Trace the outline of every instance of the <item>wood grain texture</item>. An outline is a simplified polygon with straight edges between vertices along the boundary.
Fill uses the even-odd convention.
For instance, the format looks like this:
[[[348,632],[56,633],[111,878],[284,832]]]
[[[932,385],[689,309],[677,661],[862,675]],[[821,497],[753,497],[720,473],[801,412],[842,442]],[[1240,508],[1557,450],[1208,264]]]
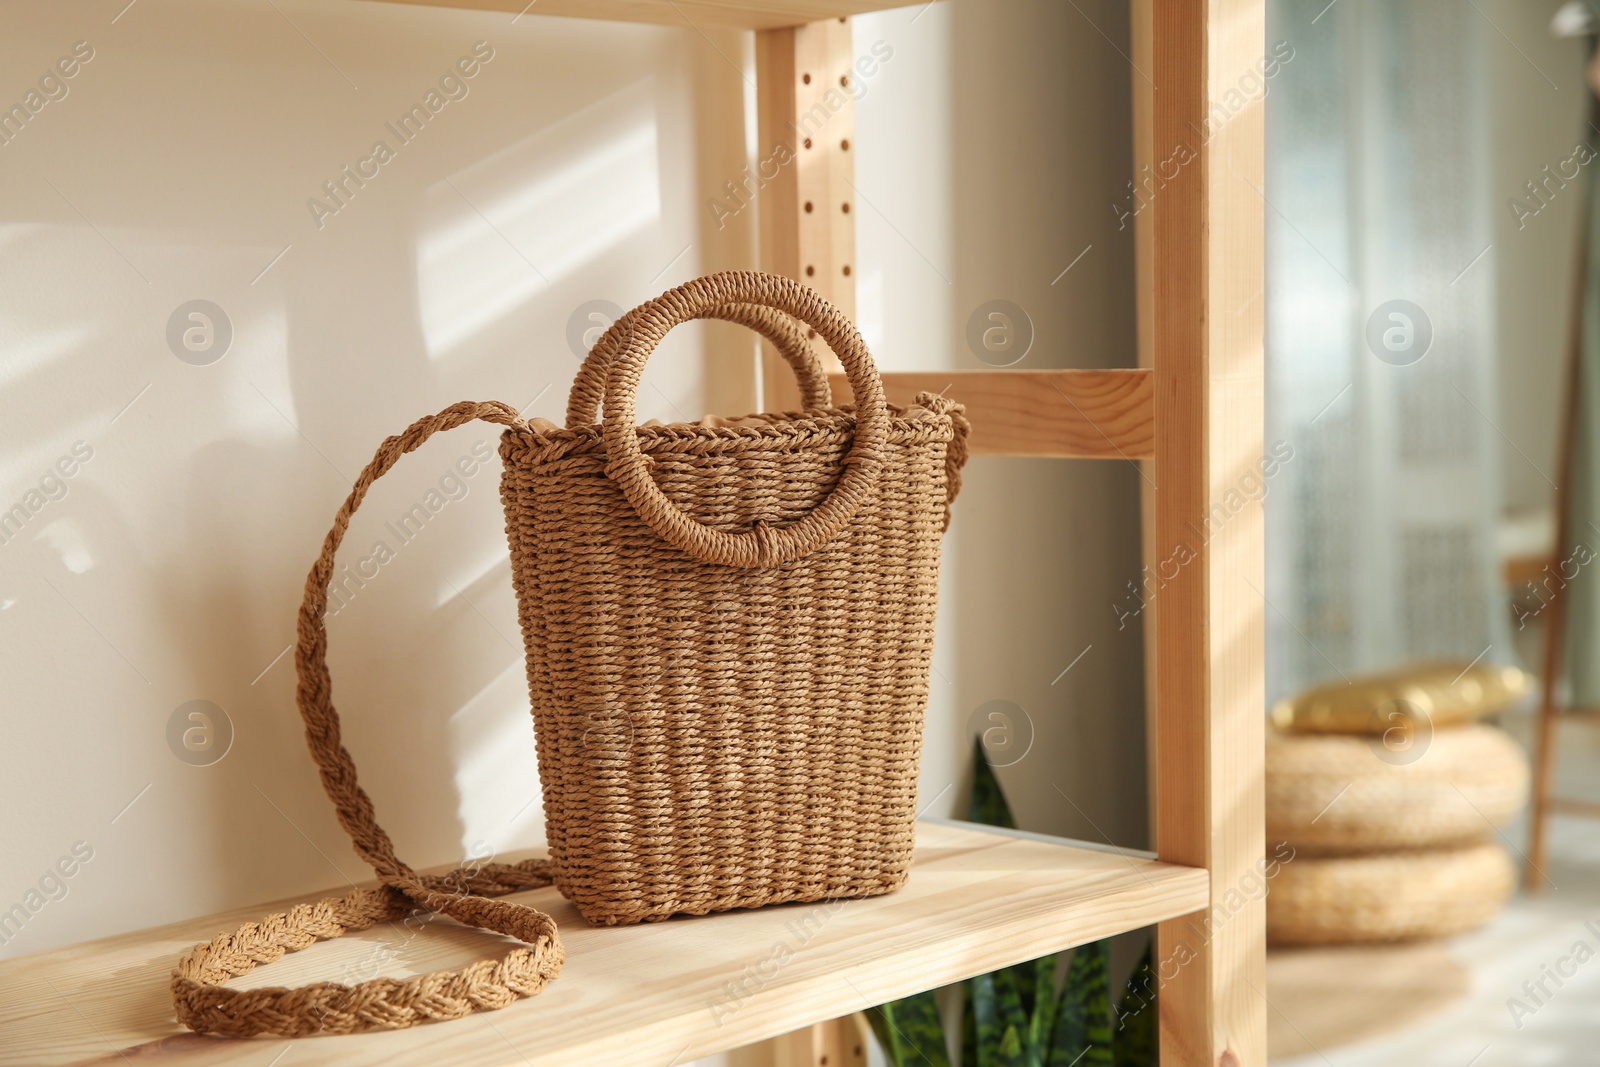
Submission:
[[[877,10],[906,6],[926,0],[537,0],[530,4],[528,0],[383,0],[387,2],[533,15],[548,15],[678,26],[736,28],[763,30],[795,26]]]
[[[1154,164],[1152,135],[1154,88],[1146,73],[1152,69],[1152,0],[1130,0],[1130,36],[1134,174],[1143,176]],[[1130,188],[1129,202],[1123,208],[1132,215],[1123,222],[1133,227],[1135,258],[1136,332],[1138,353],[1137,366],[1154,369],[1155,322],[1154,259],[1154,211],[1141,209]],[[1147,841],[1156,841],[1158,816],[1157,789],[1159,779],[1156,706],[1156,649],[1154,616],[1157,608],[1154,598],[1141,594],[1141,629],[1144,672],[1144,720],[1146,745]],[[1160,560],[1156,538],[1156,476],[1153,458],[1141,461],[1140,498],[1142,585],[1145,576],[1153,574]]]
[[[756,41],[758,145],[757,177],[763,182],[758,192],[761,270],[798,280],[819,292],[853,320],[856,306],[853,143],[855,70],[850,25],[845,19],[831,19],[798,27],[759,32]],[[799,405],[792,373],[769,345],[763,344],[764,408],[787,411]],[[837,371],[841,365],[820,339],[813,338],[827,368]]]
[[[1158,744],[1158,851],[1165,860],[1208,867],[1212,905],[1207,915],[1166,922],[1158,929],[1159,970],[1176,974],[1160,990],[1162,1064],[1264,1067],[1266,1023],[1264,902],[1244,892],[1264,855],[1264,583],[1262,511],[1258,504],[1212,511],[1260,463],[1263,452],[1262,272],[1264,219],[1262,102],[1256,98],[1234,112],[1211,113],[1211,102],[1242,97],[1236,85],[1263,56],[1265,40],[1263,0],[1160,0],[1152,11],[1153,146],[1154,314],[1156,397],[1156,544],[1160,559],[1154,576]]]
[[[1151,371],[1128,369],[1101,370],[890,372],[882,375],[889,401],[908,405],[919,391],[941,393],[963,403],[973,429],[968,443],[972,454],[1134,460],[1154,455],[1154,377]],[[850,387],[842,374],[829,376],[836,402],[847,402]]]
[[[772,1067],[868,1067],[868,1050],[873,1040],[865,1015],[859,1012],[849,1016],[832,1020],[786,1035],[771,1042],[772,1052]]]
[[[278,902],[0,962],[0,1064],[27,1064],[222,1064],[261,1067],[286,1048],[293,1067],[365,1062],[397,1067],[568,1067],[575,1064],[660,1067],[777,1036],[782,1032],[1204,907],[1207,897],[1205,872],[1109,851],[963,825],[920,823],[911,881],[894,894],[868,899],[775,907],[626,927],[590,928],[552,888],[508,897],[544,909],[558,920],[568,955],[563,973],[543,994],[494,1012],[402,1031],[309,1038],[229,1041],[182,1032],[173,1019],[167,983],[175,958],[190,945],[294,902]],[[243,987],[426,972],[500,954],[504,940],[439,919],[413,934],[394,924],[320,944],[235,980]]]

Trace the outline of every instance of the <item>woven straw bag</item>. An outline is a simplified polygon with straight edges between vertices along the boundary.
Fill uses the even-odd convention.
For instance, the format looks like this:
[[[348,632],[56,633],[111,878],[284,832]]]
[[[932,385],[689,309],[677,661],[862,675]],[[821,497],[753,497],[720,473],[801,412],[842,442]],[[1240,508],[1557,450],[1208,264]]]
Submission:
[[[181,959],[171,981],[178,1020],[196,1031],[226,1035],[338,1033],[401,1027],[503,1006],[539,991],[560,969],[564,950],[549,916],[494,896],[554,884],[592,924],[610,925],[769,904],[881,895],[903,884],[910,865],[922,718],[927,701],[940,546],[966,454],[967,425],[958,404],[924,392],[905,410],[887,404],[875,366],[854,326],[814,292],[788,279],[738,271],[694,280],[627,313],[596,344],[574,381],[565,429],[530,424],[502,403],[459,403],[385,441],[341,508],[309,577],[299,619],[297,694],[310,748],[341,822],[382,886],[298,907],[197,946]],[[336,548],[370,484],[431,435],[478,418],[502,424],[503,499],[528,670],[550,858],[422,875],[400,860],[358,782],[331,700],[324,619]],[[797,371],[805,411],[636,428],[633,399],[646,358],[672,326],[706,316],[742,323],[767,336]],[[403,916],[418,906],[525,942],[502,960],[406,979],[249,990],[225,988],[225,980],[322,939]],[[847,369],[855,404],[835,408],[812,347],[794,319],[820,333]]]

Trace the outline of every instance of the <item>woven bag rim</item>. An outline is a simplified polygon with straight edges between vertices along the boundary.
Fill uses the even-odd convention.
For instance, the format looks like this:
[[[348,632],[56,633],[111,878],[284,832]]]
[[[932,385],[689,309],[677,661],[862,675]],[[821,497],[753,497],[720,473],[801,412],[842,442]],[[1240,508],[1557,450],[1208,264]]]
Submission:
[[[752,422],[731,422],[725,426],[703,426],[697,422],[656,422],[633,427],[640,437],[685,438],[740,438],[785,437],[821,429],[853,430],[856,423],[856,408],[852,405],[838,405],[831,408],[810,408],[804,411],[767,411],[730,417],[730,419],[769,419],[763,425]],[[505,427],[508,437],[536,437],[552,442],[593,438],[605,441],[605,424],[590,421],[589,426],[559,426],[544,430],[527,424]],[[890,412],[890,426],[897,430],[912,430],[930,425],[955,427],[955,420],[948,412],[919,408],[915,416],[906,416],[911,406],[887,405]]]
[[[854,432],[855,414],[853,404],[798,412],[760,413],[740,418],[759,418],[771,420],[763,424],[706,426],[699,423],[679,422],[636,426],[641,446],[646,452],[651,445],[698,440],[709,443],[766,442],[793,440],[814,444],[819,434],[849,436]],[[536,441],[547,446],[565,445],[582,447],[591,443],[604,447],[603,423],[579,427],[557,427],[543,430],[529,425],[505,427],[504,437]],[[909,435],[932,429],[939,432],[937,439],[953,439],[957,423],[952,414],[923,408],[913,417],[904,414],[909,408],[890,404],[889,429],[896,435]]]

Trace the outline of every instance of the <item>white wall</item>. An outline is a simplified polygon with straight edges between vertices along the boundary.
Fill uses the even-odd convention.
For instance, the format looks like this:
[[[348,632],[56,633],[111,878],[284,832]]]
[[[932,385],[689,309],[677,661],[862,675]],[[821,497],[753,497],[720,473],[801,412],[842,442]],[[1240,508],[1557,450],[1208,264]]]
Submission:
[[[1,501],[24,501],[45,470],[81,440],[94,455],[0,552],[5,842],[0,901],[14,903],[78,840],[95,856],[0,952],[20,953],[366,877],[316,780],[294,707],[290,640],[304,576],[351,481],[383,437],[457,399],[498,398],[558,420],[576,361],[565,342],[569,314],[591,298],[629,306],[669,286],[748,256],[752,230],[704,228],[702,199],[745,159],[741,76],[691,31],[381,5],[160,0],[117,14],[123,4],[15,6],[0,44],[0,99],[17,99],[80,39],[94,57],[0,154]],[[448,861],[479,839],[500,850],[542,837],[525,687],[493,460],[406,546],[385,529],[495,429],[484,424],[432,442],[377,486],[348,537],[351,563],[385,539],[397,555],[330,623],[333,673],[351,750],[402,855],[415,865]],[[356,162],[400,115],[480,40],[495,54],[452,102],[319,229],[306,203],[343,164]],[[672,417],[703,408],[697,330],[672,338],[648,373],[640,417]],[[209,367],[180,362],[164,338],[170,313],[196,297],[219,304],[233,324],[232,348]],[[225,759],[201,768],[179,761],[165,739],[170,715],[196,698],[222,707],[236,735]],[[740,60],[742,38],[726,33],[715,41]]]
[[[5,812],[0,909],[23,900],[57,858],[84,841],[94,855],[0,952],[17,954],[364,878],[305,753],[287,655],[303,579],[350,481],[384,436],[456,399],[498,398],[558,420],[576,361],[564,341],[574,309],[597,298],[625,307],[705,271],[756,263],[753,212],[718,230],[705,204],[750,158],[750,36],[368,4],[97,0],[92,5],[16,7],[0,42],[0,103],[16,99],[81,39],[95,54],[0,156],[0,508],[24,501],[45,470],[81,440],[94,454],[0,551],[0,807]],[[858,106],[860,325],[885,368],[981,368],[963,337],[973,308],[998,297],[1024,307],[1037,335],[1023,368],[1133,364],[1131,227],[1119,233],[1112,209],[1130,170],[1126,9],[1116,1],[950,0],[856,20],[857,51],[884,40],[893,50]],[[973,460],[951,539],[922,797],[935,815],[962,811],[974,712],[991,699],[1016,702],[1036,734],[1029,755],[1001,772],[1025,828],[1142,845],[1145,821],[1139,634],[1111,609],[1138,573],[1137,472],[1123,464]],[[406,546],[386,528],[495,430],[484,425],[431,442],[378,485],[353,527],[342,559],[354,563],[381,538],[397,553],[330,623],[333,674],[349,746],[400,853],[414,865],[449,862],[480,841],[503,851],[542,838],[521,655],[492,461]],[[678,418],[738,406],[753,349],[739,330],[719,324],[675,333],[647,373],[640,417]],[[495,53],[458,99],[319,228],[306,201],[370,144],[480,39]],[[196,298],[219,304],[233,325],[228,353],[207,367],[181,362],[164,336],[174,308]],[[168,719],[190,700],[212,701],[233,725],[232,748],[209,767],[183,763],[167,743]]]
[[[1114,0],[1068,5],[1046,0],[950,0],[927,9],[909,8],[856,19],[857,52],[882,38],[896,49],[858,107],[860,325],[881,365],[892,369],[985,368],[965,340],[970,316],[989,301],[1009,300],[1031,319],[1035,341],[1018,368],[1135,366],[1132,224],[1121,230],[1112,203],[1125,202],[1132,150],[1127,6]],[[1017,726],[1009,747],[991,755],[1023,828],[1136,847],[1146,843],[1141,632],[1136,618],[1120,629],[1116,610],[1139,577],[1138,472],[1131,463],[980,458],[971,461],[949,538],[922,786],[923,803],[937,814],[964,815],[972,735],[1001,725],[989,716],[1003,701]]]
[[[1490,181],[1493,192],[1497,346],[1499,357],[1499,427],[1504,431],[1501,465],[1506,508],[1521,512],[1551,507],[1557,480],[1557,437],[1576,241],[1588,177],[1548,189],[1549,202],[1542,207],[1525,191],[1526,182],[1545,180],[1541,168],[1566,165],[1580,139],[1600,147],[1600,134],[1586,126],[1591,98],[1581,75],[1587,47],[1583,40],[1555,38],[1547,27],[1554,4],[1529,5],[1518,0],[1497,0],[1485,9],[1508,39],[1491,41],[1488,97],[1491,102],[1493,159]],[[1539,209],[1533,216],[1521,216],[1510,207],[1514,199]]]

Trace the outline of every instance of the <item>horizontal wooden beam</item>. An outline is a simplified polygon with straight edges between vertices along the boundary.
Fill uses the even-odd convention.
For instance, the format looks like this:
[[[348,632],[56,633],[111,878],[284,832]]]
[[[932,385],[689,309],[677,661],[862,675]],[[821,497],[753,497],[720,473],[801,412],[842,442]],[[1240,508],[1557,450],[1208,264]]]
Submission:
[[[1567,797],[1552,796],[1547,800],[1547,805],[1550,811],[1562,814],[1586,816],[1592,818],[1600,818],[1600,803]]]
[[[464,9],[501,11],[515,14],[548,15],[681,26],[756,29],[776,29],[896,7],[910,6],[924,0],[539,0],[531,4],[526,0],[383,0],[389,2]]]
[[[1145,459],[1154,453],[1153,373],[1148,370],[1095,370],[892,372],[882,374],[889,401],[908,405],[919,391],[939,393],[961,402],[972,425],[970,444],[972,454],[1070,458]],[[842,403],[851,393],[843,375],[829,376],[834,395]]]

